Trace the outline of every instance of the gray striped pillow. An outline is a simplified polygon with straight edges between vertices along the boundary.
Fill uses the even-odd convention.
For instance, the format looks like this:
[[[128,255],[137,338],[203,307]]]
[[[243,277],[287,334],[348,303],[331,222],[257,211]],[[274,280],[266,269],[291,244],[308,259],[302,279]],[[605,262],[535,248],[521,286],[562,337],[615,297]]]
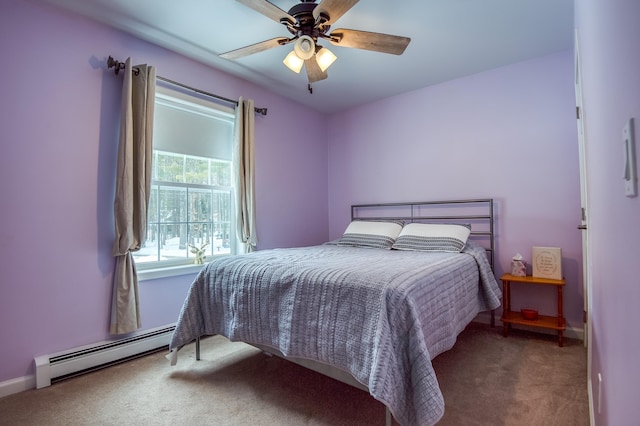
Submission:
[[[402,228],[400,224],[392,222],[368,221],[357,220],[351,222],[338,242],[338,245],[346,246],[367,247],[389,249],[390,250]]]
[[[449,252],[459,252],[463,249],[470,234],[470,230],[467,226],[452,224],[434,224],[412,223],[405,226],[400,233],[392,247],[393,249],[402,250],[430,251]]]

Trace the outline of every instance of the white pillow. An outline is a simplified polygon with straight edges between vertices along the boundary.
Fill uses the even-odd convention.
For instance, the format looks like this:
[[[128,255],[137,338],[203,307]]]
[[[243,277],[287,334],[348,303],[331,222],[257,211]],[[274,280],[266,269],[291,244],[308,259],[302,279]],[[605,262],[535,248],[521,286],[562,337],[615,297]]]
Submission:
[[[470,234],[470,228],[464,225],[452,224],[437,224],[411,223],[405,225],[392,247],[393,249],[404,250],[430,251],[451,252],[459,252],[463,249]]]
[[[402,225],[395,222],[367,221],[357,220],[351,222],[338,242],[338,245],[348,246],[371,247],[390,249],[402,229]]]

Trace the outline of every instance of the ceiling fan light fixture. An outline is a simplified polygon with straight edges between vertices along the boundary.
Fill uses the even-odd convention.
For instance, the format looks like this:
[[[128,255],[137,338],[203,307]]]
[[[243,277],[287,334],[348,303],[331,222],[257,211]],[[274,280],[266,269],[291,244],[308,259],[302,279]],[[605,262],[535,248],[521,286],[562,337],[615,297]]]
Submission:
[[[303,35],[295,42],[294,47],[294,51],[299,58],[303,60],[310,59],[314,55],[315,51],[315,44],[312,38],[307,35]]]
[[[296,55],[295,51],[291,51],[285,58],[283,62],[290,70],[296,73],[300,73],[301,69],[304,64],[304,60],[303,60],[299,57]]]
[[[327,48],[322,47],[316,54],[316,61],[318,65],[322,72],[326,71],[331,64],[337,59],[336,55]]]

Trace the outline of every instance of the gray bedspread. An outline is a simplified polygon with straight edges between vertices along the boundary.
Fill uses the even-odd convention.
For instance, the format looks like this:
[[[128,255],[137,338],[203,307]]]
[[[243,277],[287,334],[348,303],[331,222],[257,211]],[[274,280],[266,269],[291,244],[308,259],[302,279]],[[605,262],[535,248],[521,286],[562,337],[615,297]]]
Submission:
[[[461,254],[416,252],[340,246],[328,244],[311,247],[266,250],[214,260],[204,267],[190,288],[170,343],[170,349],[175,350],[203,335],[221,334],[233,340],[275,347],[285,355],[327,363],[348,372],[369,389],[372,396],[387,405],[394,416],[403,425],[432,425],[444,414],[444,402],[431,362],[434,357],[452,347],[457,336],[480,311],[490,310],[500,306],[501,292],[488,263],[484,249],[469,242]]]

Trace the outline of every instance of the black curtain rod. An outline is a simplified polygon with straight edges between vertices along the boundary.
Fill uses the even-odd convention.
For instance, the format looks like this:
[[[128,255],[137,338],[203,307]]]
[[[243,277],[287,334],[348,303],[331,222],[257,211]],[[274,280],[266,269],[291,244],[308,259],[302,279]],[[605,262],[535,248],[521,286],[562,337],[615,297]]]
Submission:
[[[238,105],[238,101],[217,95],[198,89],[180,83],[161,76],[156,76],[156,79],[158,79],[173,85],[207,96],[211,97],[224,102],[231,103],[237,106]],[[107,61],[108,68],[115,68],[114,72],[117,76],[120,70],[125,68],[125,63],[116,60],[110,55]],[[253,108],[255,112],[265,116],[267,115],[267,108],[257,108]],[[133,71],[136,75],[139,73],[139,69],[133,67]]]

